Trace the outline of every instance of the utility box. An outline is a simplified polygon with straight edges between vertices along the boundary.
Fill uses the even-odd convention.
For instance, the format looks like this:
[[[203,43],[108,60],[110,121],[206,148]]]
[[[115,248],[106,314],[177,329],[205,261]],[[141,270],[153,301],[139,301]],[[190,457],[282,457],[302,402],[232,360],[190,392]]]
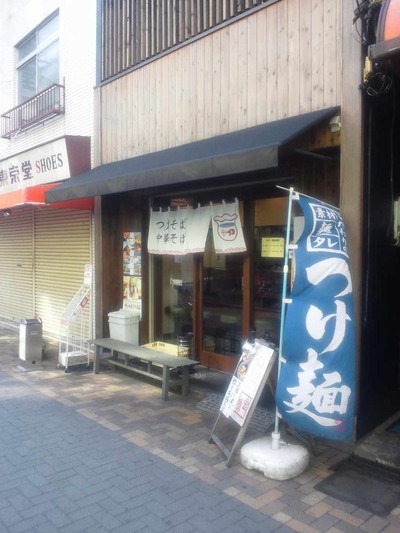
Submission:
[[[108,313],[109,321],[110,337],[114,339],[130,343],[136,345],[139,343],[139,333],[138,335],[140,316],[140,311],[121,310],[114,312]]]
[[[22,319],[20,323],[19,350],[19,362],[18,369],[24,371],[39,370],[43,369],[42,364],[42,352],[43,348],[42,337],[42,321],[39,317],[32,319]]]

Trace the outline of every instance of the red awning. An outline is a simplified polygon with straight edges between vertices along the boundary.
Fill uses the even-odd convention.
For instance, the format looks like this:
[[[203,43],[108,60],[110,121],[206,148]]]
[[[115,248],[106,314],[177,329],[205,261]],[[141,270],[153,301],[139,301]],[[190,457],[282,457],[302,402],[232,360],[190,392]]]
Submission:
[[[392,0],[387,3],[387,8],[384,19],[383,38],[385,41],[393,38],[400,37],[400,0]]]
[[[54,203],[50,204],[46,204],[45,197],[45,192],[60,184],[60,182],[48,184],[33,186],[5,193],[0,195],[0,209],[6,209],[27,204],[40,205],[51,205],[51,207],[62,208],[85,210],[93,211],[94,207],[94,198],[85,198]]]
[[[400,55],[400,0],[384,0],[380,10],[376,34],[377,42],[369,47],[369,56],[374,60],[384,60],[388,58],[398,64]]]

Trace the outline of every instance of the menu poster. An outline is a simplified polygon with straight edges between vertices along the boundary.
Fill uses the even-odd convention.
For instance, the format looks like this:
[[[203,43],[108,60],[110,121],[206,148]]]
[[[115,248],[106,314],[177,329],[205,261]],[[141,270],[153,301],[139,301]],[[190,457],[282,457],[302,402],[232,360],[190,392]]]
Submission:
[[[247,342],[243,344],[242,354],[220,408],[220,410],[225,417],[234,420],[238,425],[242,427],[250,411],[252,405],[260,388],[265,382],[265,377],[266,373],[271,367],[270,363],[274,355],[274,349],[256,340],[254,344]]]
[[[141,312],[142,289],[141,266],[141,232],[123,232],[123,309],[137,310]]]
[[[124,275],[130,275],[141,276],[141,232],[123,232],[123,271]]]
[[[281,237],[263,237],[261,243],[261,257],[272,258],[284,258],[284,239]]]

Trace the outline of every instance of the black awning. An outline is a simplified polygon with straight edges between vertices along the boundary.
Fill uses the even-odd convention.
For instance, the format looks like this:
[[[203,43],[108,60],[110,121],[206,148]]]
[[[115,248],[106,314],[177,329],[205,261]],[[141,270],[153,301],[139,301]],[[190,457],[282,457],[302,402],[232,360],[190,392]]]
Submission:
[[[279,163],[279,148],[306,131],[316,124],[331,117],[337,112],[339,108],[329,108],[249,128],[231,133],[128,159],[102,165],[66,181],[46,193],[46,201],[50,203],[86,197],[103,195],[133,190],[143,189],[237,174],[276,167]]]
[[[369,46],[369,57],[373,60],[387,59],[395,55],[400,55],[400,37],[395,37],[395,38],[382,41],[376,43],[376,44]]]

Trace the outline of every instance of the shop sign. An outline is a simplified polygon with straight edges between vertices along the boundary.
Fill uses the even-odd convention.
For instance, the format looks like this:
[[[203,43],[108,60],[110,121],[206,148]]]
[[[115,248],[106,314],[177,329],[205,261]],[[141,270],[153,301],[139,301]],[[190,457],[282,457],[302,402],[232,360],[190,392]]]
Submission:
[[[271,371],[277,354],[274,346],[260,339],[255,339],[254,342],[246,341],[243,346],[243,351],[227,391],[223,399],[218,416],[211,433],[209,440],[214,442],[227,457],[227,467],[231,464],[234,454],[240,445]],[[227,418],[240,428],[231,449],[223,441],[227,436],[226,431],[220,425]],[[231,440],[231,433],[228,440]]]
[[[190,207],[186,208],[178,207],[178,210],[158,211],[151,211],[148,241],[148,252],[154,254],[179,255],[185,255],[191,253],[204,252],[206,240],[210,223],[211,207],[206,206],[194,209]]]
[[[161,211],[151,211],[150,216],[148,243],[148,252],[154,254],[186,255],[190,253],[200,253],[204,252],[209,229],[211,222],[215,254],[223,254],[245,252],[246,248],[239,212],[239,203],[237,199],[232,203],[223,202],[219,204],[194,208],[190,207],[184,208],[179,207],[175,210]]]
[[[281,365],[276,394],[276,402],[279,413],[292,427],[315,436],[338,440],[351,440],[353,431],[355,388],[355,334],[352,280],[350,274],[348,247],[344,223],[338,209],[315,199],[298,194],[297,199],[304,215],[304,230],[294,249],[296,272],[284,323]]]
[[[221,202],[223,203],[211,206],[212,212],[212,221],[213,237],[215,253],[219,254],[238,253],[246,251],[246,247],[243,234],[239,211],[239,203],[236,198],[234,203]]]
[[[0,161],[0,194],[2,194],[38,185],[41,185],[66,179],[70,177],[70,170],[66,142],[66,138],[63,138]]]
[[[243,351],[221,405],[220,410],[226,418],[232,419],[241,427],[243,426],[262,384],[264,384],[264,379],[265,375],[270,368],[270,364],[274,353],[274,349],[264,345],[257,341],[253,344],[247,341],[243,344]]]

